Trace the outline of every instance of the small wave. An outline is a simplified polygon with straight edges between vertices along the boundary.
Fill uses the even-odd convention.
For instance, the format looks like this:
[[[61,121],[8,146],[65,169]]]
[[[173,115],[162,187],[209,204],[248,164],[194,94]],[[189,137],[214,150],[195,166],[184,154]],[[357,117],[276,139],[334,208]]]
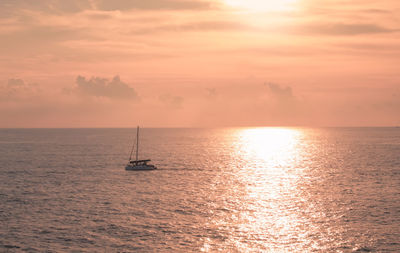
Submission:
[[[2,245],[4,248],[9,249],[20,249],[21,247],[14,245],[4,244],[6,245]]]
[[[373,249],[372,249],[368,247],[361,247],[357,248],[355,248],[354,247],[353,252],[373,252]]]
[[[193,213],[191,212],[180,209],[173,210],[175,211],[173,212],[186,215],[190,215]]]

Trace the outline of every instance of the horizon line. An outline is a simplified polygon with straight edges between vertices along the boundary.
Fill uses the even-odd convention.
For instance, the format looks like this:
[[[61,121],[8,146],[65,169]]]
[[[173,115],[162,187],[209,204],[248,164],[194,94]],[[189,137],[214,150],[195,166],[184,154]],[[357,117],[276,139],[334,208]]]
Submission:
[[[140,128],[151,129],[216,129],[221,128],[219,129],[226,128],[400,128],[397,124],[392,126],[216,126],[212,127],[206,126],[200,126],[196,127],[192,126],[162,126],[158,127],[152,126],[145,126]],[[133,126],[131,127],[0,127],[1,130],[8,129],[133,129],[138,126]]]

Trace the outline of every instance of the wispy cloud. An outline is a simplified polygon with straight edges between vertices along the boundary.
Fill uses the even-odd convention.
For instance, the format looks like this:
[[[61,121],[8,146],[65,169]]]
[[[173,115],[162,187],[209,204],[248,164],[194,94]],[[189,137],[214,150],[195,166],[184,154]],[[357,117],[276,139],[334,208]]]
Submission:
[[[66,1],[60,0],[40,0],[36,1],[24,0],[2,0],[0,3],[0,9],[1,7],[0,15],[5,16],[19,14],[24,10],[46,12],[55,14],[68,13],[74,13],[93,8],[92,1],[90,0],[70,0]]]
[[[338,35],[343,36],[353,35],[368,34],[391,33],[399,31],[398,29],[391,29],[375,24],[370,24],[356,23],[352,24],[338,23],[326,24],[308,24],[297,27],[295,30],[297,32],[310,35],[330,35],[334,36]]]
[[[111,1],[107,0],[70,0],[66,1],[62,0],[40,0],[36,1],[24,0],[1,0],[0,5],[1,9],[0,14],[3,16],[12,14],[19,10],[31,10],[56,14],[67,13],[75,13],[87,10],[121,11],[138,10],[206,10],[214,8],[215,4],[211,1],[201,0],[144,0],[115,0]]]
[[[179,109],[183,107],[184,98],[183,97],[169,94],[164,94],[159,96],[159,100],[165,105],[171,108],[175,109]]]
[[[172,33],[195,32],[204,32],[215,31],[219,32],[228,31],[234,31],[238,32],[240,31],[252,29],[251,26],[243,23],[231,21],[200,21],[198,22],[190,22],[172,23],[161,25],[136,27],[132,30],[130,34],[135,35],[153,34],[166,33]]]
[[[212,2],[208,1],[192,0],[191,1],[185,0],[145,0],[147,1],[139,0],[116,0],[112,1],[104,0],[99,0],[97,3],[97,7],[102,10],[127,10],[136,9],[159,10],[204,10],[212,8]]]

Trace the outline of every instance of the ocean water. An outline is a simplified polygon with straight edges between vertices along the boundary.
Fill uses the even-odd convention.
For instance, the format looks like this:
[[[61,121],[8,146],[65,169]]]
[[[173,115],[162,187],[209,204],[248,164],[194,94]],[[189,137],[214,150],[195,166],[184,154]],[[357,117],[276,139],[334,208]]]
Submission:
[[[234,128],[230,129],[141,129],[140,158],[150,158],[159,169],[155,171],[124,171],[135,136],[135,129],[0,129],[0,252],[263,252],[400,252],[400,128]]]

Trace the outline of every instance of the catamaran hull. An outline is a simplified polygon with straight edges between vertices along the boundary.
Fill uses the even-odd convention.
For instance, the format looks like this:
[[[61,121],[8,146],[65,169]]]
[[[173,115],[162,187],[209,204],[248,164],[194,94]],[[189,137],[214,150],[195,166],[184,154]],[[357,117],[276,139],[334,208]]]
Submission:
[[[133,165],[128,164],[125,168],[126,170],[131,171],[136,171],[151,170],[155,170],[158,169],[154,166],[144,165],[131,166]]]

